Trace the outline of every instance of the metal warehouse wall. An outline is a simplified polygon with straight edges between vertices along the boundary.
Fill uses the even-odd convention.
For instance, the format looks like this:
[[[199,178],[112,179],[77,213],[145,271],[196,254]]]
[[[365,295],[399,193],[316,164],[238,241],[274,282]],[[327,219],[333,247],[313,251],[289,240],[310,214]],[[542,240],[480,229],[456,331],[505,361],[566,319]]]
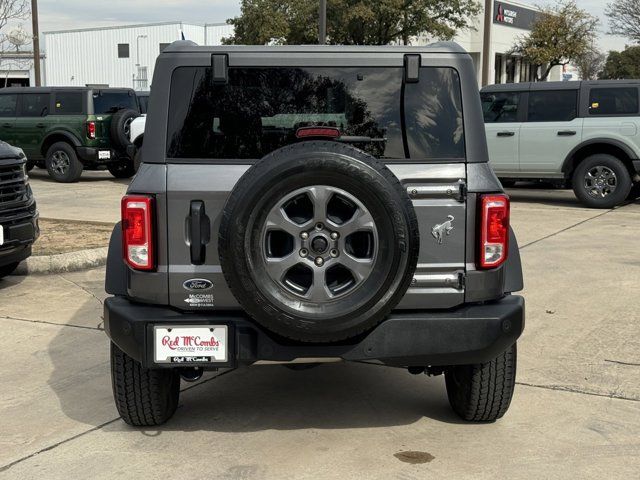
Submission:
[[[205,24],[206,40],[206,45],[221,45],[222,41],[222,38],[232,36],[234,30],[232,26],[222,23],[218,23],[214,24]]]
[[[127,87],[145,90],[149,88],[152,77],[156,59],[160,52],[160,44],[167,44],[180,39],[180,31],[184,32],[185,39],[192,40],[201,45],[205,44],[205,26],[176,22],[157,24],[150,24],[52,32],[43,32],[45,55],[44,84],[52,86],[83,86],[87,84],[107,84],[114,87]],[[129,44],[129,58],[118,58],[118,44]],[[134,76],[143,74],[135,64],[146,67],[147,82],[134,82]],[[225,25],[226,32],[220,32],[217,36],[229,36],[233,28]],[[139,59],[137,46],[139,44]]]

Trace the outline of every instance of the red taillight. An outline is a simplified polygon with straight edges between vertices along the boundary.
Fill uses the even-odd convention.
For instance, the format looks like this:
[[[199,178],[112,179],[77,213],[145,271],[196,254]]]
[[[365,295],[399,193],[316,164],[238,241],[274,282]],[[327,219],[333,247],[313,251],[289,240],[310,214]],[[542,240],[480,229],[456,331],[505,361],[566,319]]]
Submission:
[[[154,203],[152,197],[135,195],[137,196],[124,196],[121,203],[122,219],[123,247],[123,256],[128,265],[137,270],[154,270],[155,264],[153,242],[154,237],[153,226],[153,207]]]
[[[480,243],[478,255],[478,267],[485,269],[498,267],[506,260],[508,253],[509,225],[509,216],[510,212],[509,203],[509,198],[503,194],[497,194],[493,195],[480,195]]]
[[[296,138],[323,137],[336,138],[341,136],[340,129],[333,127],[320,127],[310,126],[308,127],[301,127],[297,129],[296,134]]]
[[[96,124],[94,121],[91,121],[87,122],[87,137],[90,139],[95,139],[96,137]]]

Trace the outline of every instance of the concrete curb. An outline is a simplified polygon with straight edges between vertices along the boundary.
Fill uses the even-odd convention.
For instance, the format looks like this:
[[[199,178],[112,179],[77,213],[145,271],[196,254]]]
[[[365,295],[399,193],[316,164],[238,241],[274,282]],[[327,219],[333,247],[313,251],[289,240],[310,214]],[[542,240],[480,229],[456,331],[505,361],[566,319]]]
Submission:
[[[41,274],[51,274],[68,272],[89,269],[104,265],[106,262],[108,247],[102,247],[98,248],[82,250],[73,252],[43,256],[32,256],[21,262],[17,269],[14,271],[13,275]]]

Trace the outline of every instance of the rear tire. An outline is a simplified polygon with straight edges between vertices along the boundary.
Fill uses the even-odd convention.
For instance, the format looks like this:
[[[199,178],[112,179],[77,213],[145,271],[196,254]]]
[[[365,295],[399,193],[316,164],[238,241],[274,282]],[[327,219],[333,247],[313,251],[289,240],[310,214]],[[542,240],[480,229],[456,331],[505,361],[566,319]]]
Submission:
[[[18,266],[20,262],[13,262],[15,263],[7,264],[9,265],[0,266],[0,279],[13,273]]]
[[[155,426],[163,424],[173,416],[178,404],[180,390],[180,377],[175,369],[153,369],[143,368],[142,365],[120,350],[115,344],[111,343],[111,363],[112,385],[115,403],[119,414],[126,423],[133,426]]]
[[[454,366],[448,368],[445,374],[446,385],[449,402],[454,411],[463,419],[469,421],[494,421],[504,415],[509,407],[515,387],[517,350],[515,344],[491,361],[478,364]]]
[[[129,136],[130,134],[130,126],[132,121],[136,118],[140,116],[140,113],[131,109],[122,109],[113,114],[111,119],[110,136],[112,142],[118,149],[125,150],[131,143]]]
[[[57,142],[52,145],[47,152],[46,159],[46,167],[50,177],[56,181],[62,183],[70,183],[78,181],[83,171],[83,165],[78,159],[75,149],[67,143],[63,142]]]
[[[107,168],[110,173],[116,178],[124,179],[132,177],[136,172],[133,161],[129,159],[120,161],[114,162],[107,164]]]
[[[611,155],[605,154],[595,154],[586,158],[578,165],[573,174],[572,181],[573,189],[576,196],[582,203],[591,208],[612,208],[625,201],[632,187],[632,181],[628,170],[621,160]]]

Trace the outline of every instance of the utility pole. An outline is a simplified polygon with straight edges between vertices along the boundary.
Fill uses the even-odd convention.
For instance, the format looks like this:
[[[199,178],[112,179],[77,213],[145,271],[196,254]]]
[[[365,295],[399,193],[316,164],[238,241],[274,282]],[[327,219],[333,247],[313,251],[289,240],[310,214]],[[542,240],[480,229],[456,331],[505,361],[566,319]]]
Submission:
[[[482,66],[481,83],[483,87],[489,84],[489,77],[491,45],[491,32],[493,16],[493,0],[485,0],[484,15],[484,32],[483,37],[482,60]]]
[[[319,15],[319,44],[326,45],[326,8],[327,4],[326,0],[320,0]]]
[[[41,86],[40,56],[39,33],[38,19],[37,0],[31,0],[32,29],[33,41],[33,58],[34,66],[35,86]]]

